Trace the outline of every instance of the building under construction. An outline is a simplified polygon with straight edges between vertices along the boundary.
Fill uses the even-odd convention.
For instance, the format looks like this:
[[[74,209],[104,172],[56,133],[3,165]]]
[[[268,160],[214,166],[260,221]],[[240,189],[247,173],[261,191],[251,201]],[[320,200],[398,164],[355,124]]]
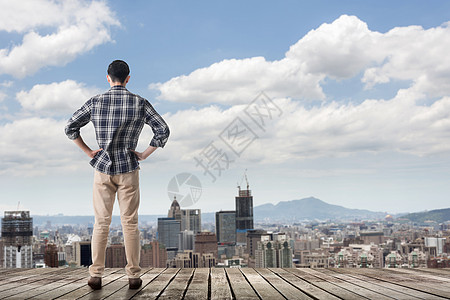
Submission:
[[[1,222],[3,226],[1,230],[3,243],[4,257],[3,268],[30,268],[33,266],[32,253],[32,246],[33,224],[29,211],[5,211]]]
[[[235,217],[236,227],[236,244],[246,244],[246,238],[247,230],[253,229],[253,198],[251,194],[251,190],[249,189],[249,185],[246,173],[244,173],[244,177],[246,182],[246,189],[242,191],[240,184],[238,186],[238,195],[235,199],[235,209],[236,213]]]

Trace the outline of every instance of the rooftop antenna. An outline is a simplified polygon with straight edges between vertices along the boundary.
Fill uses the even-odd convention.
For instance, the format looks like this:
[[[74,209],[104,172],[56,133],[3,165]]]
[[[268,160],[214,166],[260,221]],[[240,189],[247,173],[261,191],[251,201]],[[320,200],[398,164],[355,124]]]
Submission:
[[[17,211],[19,211],[20,201],[19,199],[17,207]]]

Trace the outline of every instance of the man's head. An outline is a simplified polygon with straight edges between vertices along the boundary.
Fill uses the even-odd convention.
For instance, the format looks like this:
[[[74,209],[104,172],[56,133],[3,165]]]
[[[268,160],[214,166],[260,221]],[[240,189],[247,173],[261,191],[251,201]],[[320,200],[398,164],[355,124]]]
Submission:
[[[111,81],[110,83],[122,84],[122,85],[128,82],[130,70],[128,65],[125,61],[119,60],[114,60],[108,67],[107,73],[108,73],[109,78]]]

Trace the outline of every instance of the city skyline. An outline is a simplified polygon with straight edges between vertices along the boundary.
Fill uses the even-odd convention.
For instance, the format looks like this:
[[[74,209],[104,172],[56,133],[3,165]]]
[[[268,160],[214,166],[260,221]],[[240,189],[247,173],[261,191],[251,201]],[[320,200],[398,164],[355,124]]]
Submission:
[[[165,215],[172,200],[174,181],[182,194],[195,187],[184,208],[199,208],[204,212],[231,210],[243,173],[247,170],[255,207],[268,203],[315,197],[331,204],[352,208],[396,213],[448,208],[450,153],[450,79],[450,61],[447,54],[450,43],[450,2],[434,1],[432,5],[417,1],[379,1],[375,4],[356,1],[287,1],[280,3],[257,1],[214,3],[155,2],[137,1],[132,5],[115,1],[1,1],[0,26],[0,184],[2,191],[0,211],[28,210],[37,215],[92,215],[92,170],[85,155],[64,136],[64,126],[71,114],[93,95],[107,90],[106,67],[113,59],[125,59],[131,66],[130,90],[148,99],[167,121],[172,134],[165,148],[157,150],[148,160],[141,163],[141,215]],[[91,148],[96,147],[93,129],[89,124],[81,133]],[[144,128],[137,151],[145,149],[152,136],[151,129]],[[194,175],[187,186],[176,181],[187,174]],[[114,215],[120,214],[115,204]],[[247,135],[237,136],[243,129]]]

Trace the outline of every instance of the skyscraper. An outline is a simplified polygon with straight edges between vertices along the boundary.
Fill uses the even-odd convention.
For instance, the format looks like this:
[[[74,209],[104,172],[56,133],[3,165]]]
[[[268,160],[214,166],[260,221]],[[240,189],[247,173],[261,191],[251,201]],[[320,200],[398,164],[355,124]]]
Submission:
[[[192,232],[197,233],[201,232],[201,210],[199,209],[181,209],[181,231],[187,230],[190,231],[194,231]]]
[[[178,238],[180,231],[181,226],[180,225],[180,221],[173,218],[158,218],[158,229],[157,227],[158,235],[158,241],[165,246],[167,250],[174,249],[178,249],[179,245],[178,244],[179,240]]]
[[[170,208],[168,212],[168,218],[172,218],[176,220],[181,221],[181,211],[180,206],[174,195],[174,200],[173,200]]]
[[[242,191],[239,185],[239,196],[235,197],[236,219],[236,244],[244,244],[246,241],[246,233],[248,229],[253,229],[253,198],[251,195],[251,190],[249,190],[249,186],[247,181],[247,189]]]
[[[2,237],[3,241],[4,263],[4,268],[29,268],[33,267],[32,242],[33,226],[33,222],[29,211],[5,211],[2,220]]]
[[[255,251],[255,268],[293,268],[292,257],[292,250],[286,240],[271,240],[269,235],[262,237],[261,241],[257,241],[257,247]]]
[[[146,267],[165,268],[167,260],[167,251],[164,245],[161,244],[157,241],[153,241],[148,244],[143,245],[141,249],[140,264],[141,267]]]
[[[121,268],[125,267],[127,263],[126,260],[125,252],[125,248],[123,244],[115,244],[111,245],[106,248],[105,265],[106,268]]]
[[[44,259],[45,264],[47,267],[56,268],[59,266],[58,259],[58,249],[57,245],[50,243],[48,244],[47,244],[45,248]]]
[[[216,232],[218,243],[222,243],[229,244],[236,242],[236,211],[221,211],[216,213]]]
[[[236,203],[236,230],[244,230],[253,229],[253,198],[251,195],[251,190],[249,190],[247,185],[247,190],[243,190],[239,189],[239,196],[235,197]]]
[[[210,232],[203,232],[196,234],[195,238],[194,247],[194,252],[198,252],[201,255],[210,253],[217,259],[218,255],[218,251],[217,238],[215,234]]]
[[[91,265],[92,264],[91,247],[91,242],[89,241],[77,241],[72,244],[73,246],[73,256],[75,257],[76,265],[79,266],[83,266],[87,267]]]
[[[192,231],[184,230],[179,233],[179,252],[181,252],[185,250],[193,250],[194,246],[194,239],[195,233]]]

